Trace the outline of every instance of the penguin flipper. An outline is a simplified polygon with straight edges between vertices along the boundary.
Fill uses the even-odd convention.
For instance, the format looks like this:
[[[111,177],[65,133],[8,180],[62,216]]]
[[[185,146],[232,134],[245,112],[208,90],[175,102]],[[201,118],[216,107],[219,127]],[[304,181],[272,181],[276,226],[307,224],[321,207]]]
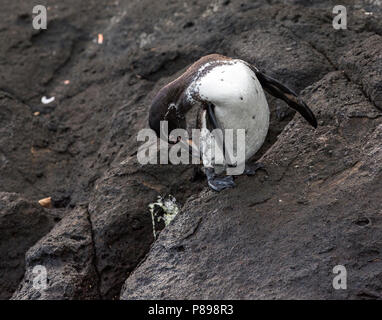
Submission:
[[[311,110],[297,94],[293,91],[282,84],[276,80],[268,76],[261,72],[255,67],[251,66],[251,68],[255,73],[262,87],[269,93],[275,97],[281,99],[287,103],[291,108],[297,111],[315,128],[317,128],[317,122],[316,118],[314,114]]]

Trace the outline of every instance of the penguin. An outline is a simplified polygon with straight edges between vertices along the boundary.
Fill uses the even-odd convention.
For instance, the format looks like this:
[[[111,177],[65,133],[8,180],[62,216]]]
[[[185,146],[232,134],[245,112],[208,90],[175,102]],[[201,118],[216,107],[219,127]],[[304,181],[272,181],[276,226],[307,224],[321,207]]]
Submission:
[[[198,109],[196,127],[203,130],[222,129],[245,130],[245,161],[252,157],[262,146],[268,133],[270,113],[264,90],[287,103],[292,108],[301,114],[312,127],[317,128],[317,121],[315,115],[296,93],[276,80],[268,76],[253,65],[240,59],[231,58],[218,54],[211,54],[201,58],[191,65],[182,75],[159,90],[152,102],[149,112],[149,126],[160,138],[160,121],[168,121],[168,128],[169,132],[175,129],[186,129],[186,114],[196,105]],[[232,175],[220,175],[212,160],[207,164],[203,162],[204,170],[209,187],[216,191],[234,187],[235,185]],[[259,163],[252,167],[246,166],[243,174],[252,175],[263,165]],[[200,149],[202,153],[209,147],[207,141],[211,144],[210,135],[200,141]],[[225,153],[225,166],[233,166]],[[179,138],[175,141],[169,143],[179,143]]]

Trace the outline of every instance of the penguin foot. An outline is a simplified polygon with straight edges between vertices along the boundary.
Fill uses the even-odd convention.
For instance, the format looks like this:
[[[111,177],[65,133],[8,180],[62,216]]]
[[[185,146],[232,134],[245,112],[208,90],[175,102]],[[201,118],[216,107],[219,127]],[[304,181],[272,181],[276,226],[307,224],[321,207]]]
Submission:
[[[232,188],[236,186],[234,182],[233,176],[226,176],[220,177],[215,174],[213,168],[207,168],[205,174],[206,172],[207,180],[208,184],[211,189],[218,192],[222,191],[224,189],[228,188]]]
[[[243,174],[248,175],[246,176],[251,176],[255,175],[256,172],[260,169],[264,170],[267,174],[268,176],[268,173],[266,169],[264,164],[260,162],[256,162],[255,164],[251,164],[251,165],[246,164],[245,170],[244,170]]]

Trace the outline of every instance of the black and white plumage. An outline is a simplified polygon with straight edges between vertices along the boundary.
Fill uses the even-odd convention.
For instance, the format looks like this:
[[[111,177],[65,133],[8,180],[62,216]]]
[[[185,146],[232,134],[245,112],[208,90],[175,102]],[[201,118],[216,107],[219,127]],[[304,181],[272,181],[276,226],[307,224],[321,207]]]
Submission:
[[[240,59],[234,59],[216,54],[211,54],[203,57],[190,66],[182,75],[161,89],[155,97],[151,106],[149,116],[150,127],[159,135],[160,121],[164,120],[168,121],[170,131],[177,128],[186,128],[185,114],[194,106],[199,105],[200,109],[199,118],[199,127],[207,126],[207,122],[212,124],[212,128],[229,129],[245,129],[245,161],[253,156],[260,148],[264,142],[269,128],[269,109],[263,88],[274,96],[283,100],[292,108],[298,111],[313,127],[317,128],[317,122],[313,113],[295,93],[274,79],[267,76],[252,65]],[[220,179],[208,170],[207,176],[210,187],[218,191],[234,185],[233,180],[226,177]],[[220,180],[224,181],[219,184]]]

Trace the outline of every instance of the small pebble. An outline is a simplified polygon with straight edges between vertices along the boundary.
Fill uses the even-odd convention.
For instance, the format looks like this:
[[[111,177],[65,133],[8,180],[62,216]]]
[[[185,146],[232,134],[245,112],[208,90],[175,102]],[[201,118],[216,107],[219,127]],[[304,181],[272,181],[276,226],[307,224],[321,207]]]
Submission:
[[[46,197],[48,198],[44,198],[38,201],[41,206],[47,208],[51,208],[52,206],[52,204],[51,197]]]
[[[100,44],[104,43],[103,42],[103,34],[98,34],[98,39],[97,43]]]

